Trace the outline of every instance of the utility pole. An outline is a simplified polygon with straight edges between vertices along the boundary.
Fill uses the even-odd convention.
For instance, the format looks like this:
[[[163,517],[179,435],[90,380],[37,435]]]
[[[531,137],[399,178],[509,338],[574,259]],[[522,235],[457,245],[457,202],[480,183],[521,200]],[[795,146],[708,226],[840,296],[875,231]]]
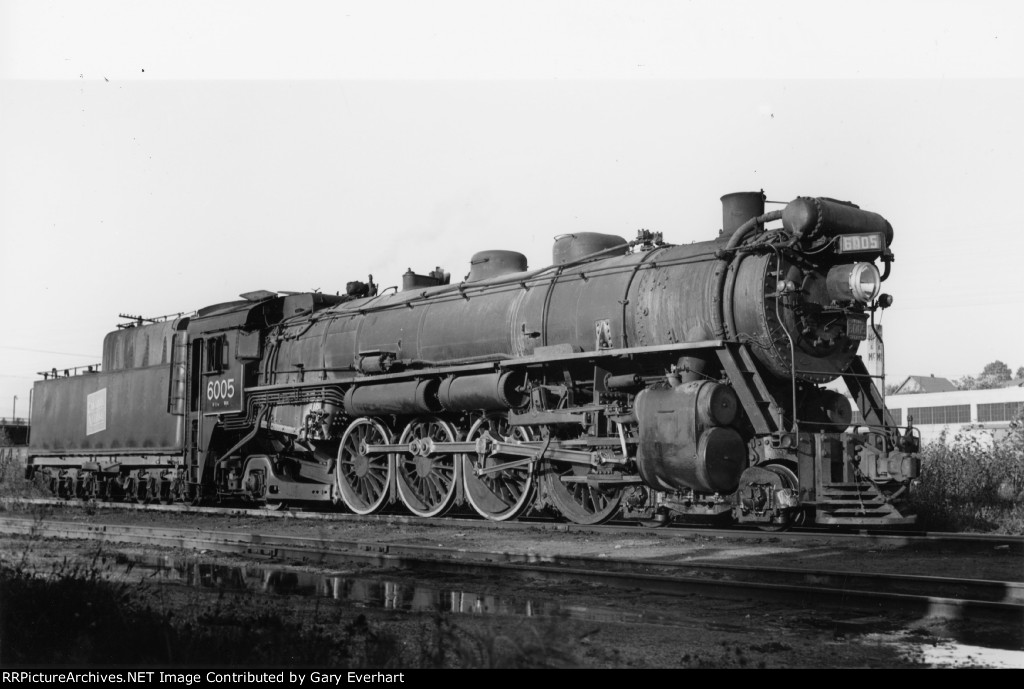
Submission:
[[[12,420],[12,424],[16,423],[16,408],[18,396],[14,395],[13,399]]]

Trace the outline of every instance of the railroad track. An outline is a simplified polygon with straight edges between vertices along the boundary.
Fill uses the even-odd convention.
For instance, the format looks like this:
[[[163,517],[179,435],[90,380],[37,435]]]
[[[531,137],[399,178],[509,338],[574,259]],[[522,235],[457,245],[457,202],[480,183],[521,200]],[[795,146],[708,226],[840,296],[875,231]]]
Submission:
[[[570,579],[666,595],[708,595],[726,598],[792,600],[804,607],[835,607],[887,613],[900,610],[922,617],[998,620],[1020,625],[1024,620],[1024,583],[943,577],[797,569],[704,562],[673,563],[656,560],[553,556],[491,550],[473,550],[430,545],[376,542],[173,528],[51,521],[34,518],[0,518],[0,532],[42,538],[85,539],[117,544],[146,545],[231,554],[285,563],[346,568],[358,565],[467,578],[481,575],[562,581]]]
[[[299,509],[272,510],[237,506],[201,506],[82,501],[47,498],[23,499],[8,498],[0,500],[0,505],[17,506],[47,506],[65,509],[86,509],[140,511],[322,521],[353,522],[370,522],[399,525],[405,524],[451,526],[468,529],[519,530],[526,528],[568,533],[587,533],[611,535],[647,533],[671,534],[681,537],[701,537],[739,541],[747,540],[784,539],[788,541],[850,541],[888,547],[902,547],[914,545],[934,545],[949,546],[959,550],[990,551],[996,547],[1014,553],[1024,553],[1024,536],[988,534],[875,530],[840,531],[822,528],[805,528],[781,532],[767,532],[753,528],[719,528],[689,525],[646,525],[633,522],[626,524],[582,525],[542,518],[532,518],[503,522],[494,522],[472,517],[425,518],[401,514],[358,515],[325,511],[306,511]]]

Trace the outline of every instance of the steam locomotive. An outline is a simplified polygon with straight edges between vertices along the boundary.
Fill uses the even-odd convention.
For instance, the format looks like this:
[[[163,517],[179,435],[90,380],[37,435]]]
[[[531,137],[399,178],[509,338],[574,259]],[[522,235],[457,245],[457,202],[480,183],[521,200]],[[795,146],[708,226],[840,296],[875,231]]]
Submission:
[[[892,226],[880,215],[834,199],[801,197],[768,213],[762,191],[723,196],[723,229],[716,239],[684,245],[667,244],[661,234],[640,230],[635,239],[582,232],[555,238],[552,266],[530,270],[522,253],[485,250],[472,255],[468,277],[454,284],[445,270],[404,274],[401,290],[380,290],[373,280],[348,282],[345,294],[252,292],[183,317],[132,321],[105,336],[102,365],[82,371],[50,372],[35,384],[28,476],[63,497],[170,502],[243,500],[273,508],[288,504],[330,503],[362,515],[393,509],[433,518],[455,510],[502,522],[531,511],[552,513],[584,525],[616,520],[724,519],[774,529],[801,523],[864,525],[913,523],[907,492],[919,472],[919,436],[912,427],[897,428],[857,350],[891,297],[879,292],[892,264]],[[823,386],[841,378],[851,397]]]

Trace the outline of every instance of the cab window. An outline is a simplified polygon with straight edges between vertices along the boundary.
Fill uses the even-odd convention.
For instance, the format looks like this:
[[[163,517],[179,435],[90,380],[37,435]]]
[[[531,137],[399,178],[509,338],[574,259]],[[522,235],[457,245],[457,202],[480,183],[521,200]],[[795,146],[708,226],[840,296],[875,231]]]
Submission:
[[[205,372],[209,373],[222,371],[226,367],[227,355],[227,351],[226,338],[221,337],[207,339],[206,345]]]

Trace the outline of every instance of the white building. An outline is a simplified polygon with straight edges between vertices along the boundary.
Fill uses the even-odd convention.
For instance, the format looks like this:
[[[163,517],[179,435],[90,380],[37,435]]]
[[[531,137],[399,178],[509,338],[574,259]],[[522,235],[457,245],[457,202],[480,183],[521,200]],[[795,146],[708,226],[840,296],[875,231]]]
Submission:
[[[989,435],[996,438],[1005,433],[1010,423],[1024,408],[1024,386],[1012,385],[1007,387],[979,390],[959,390],[913,394],[897,394],[886,396],[885,401],[897,424],[905,426],[911,418],[915,427],[919,429],[923,444],[939,439],[945,430],[950,441],[961,431],[969,431],[981,437]]]

